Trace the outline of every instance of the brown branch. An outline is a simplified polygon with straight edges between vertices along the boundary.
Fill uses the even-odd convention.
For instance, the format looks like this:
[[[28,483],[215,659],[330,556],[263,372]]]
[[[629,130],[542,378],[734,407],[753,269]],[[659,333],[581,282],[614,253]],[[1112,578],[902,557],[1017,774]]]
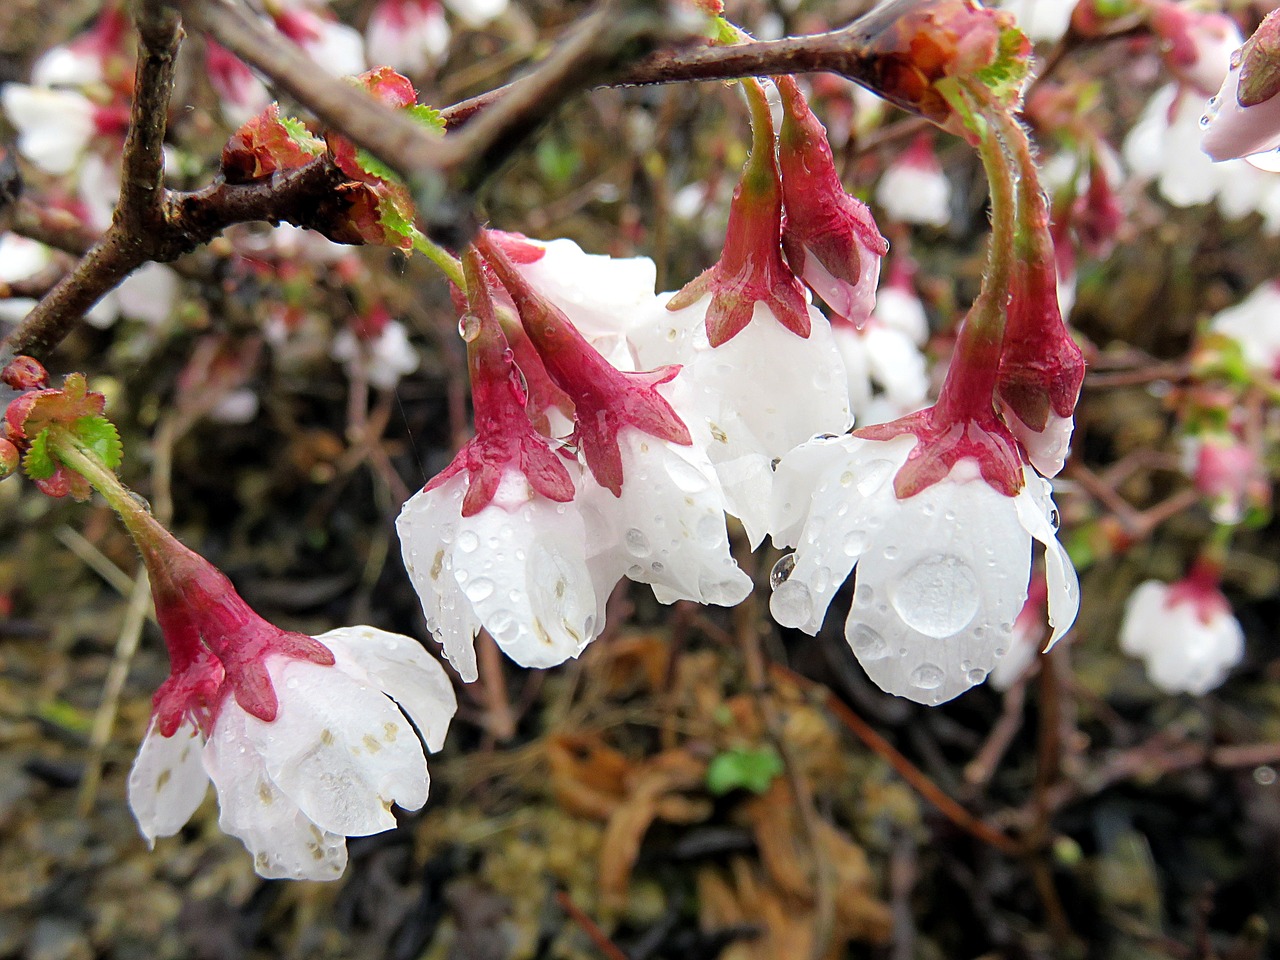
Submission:
[[[568,893],[558,890],[555,897],[557,903],[564,912],[587,936],[605,960],[628,960],[627,956],[617,945],[613,943],[594,920],[572,900]]]
[[[888,763],[918,793],[956,826],[1003,853],[1013,856],[1021,852],[1020,845],[1003,832],[974,816],[951,797],[831,691],[783,666],[775,663],[770,665],[771,672],[801,687],[813,690],[822,696],[827,709],[869,749]]]

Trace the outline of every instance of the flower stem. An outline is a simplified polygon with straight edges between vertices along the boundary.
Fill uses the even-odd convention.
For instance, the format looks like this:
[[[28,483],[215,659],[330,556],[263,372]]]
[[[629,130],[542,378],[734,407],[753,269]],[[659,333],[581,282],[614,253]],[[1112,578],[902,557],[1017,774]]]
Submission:
[[[1004,337],[1016,250],[1017,202],[1016,174],[1001,138],[1003,108],[982,97],[975,106],[961,93],[968,110],[968,124],[977,141],[977,148],[988,180],[991,199],[992,233],[980,292],[960,327],[953,357],[936,408],[940,415],[955,420],[987,416],[991,412],[1001,347]]]
[[[467,289],[461,262],[441,246],[437,244],[420,231],[415,230],[413,234],[413,249],[425,256],[441,270],[449,280],[465,293]]]

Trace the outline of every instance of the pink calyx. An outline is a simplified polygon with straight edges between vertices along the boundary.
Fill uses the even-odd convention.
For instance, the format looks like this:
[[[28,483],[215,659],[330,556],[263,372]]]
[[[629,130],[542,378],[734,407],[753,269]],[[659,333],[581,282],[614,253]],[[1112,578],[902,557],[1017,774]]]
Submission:
[[[682,445],[692,445],[692,438],[685,424],[655,388],[677,376],[681,366],[670,365],[646,372],[620,372],[598,353],[574,327],[566,315],[535,290],[486,231],[480,231],[475,244],[510,294],[523,326],[552,381],[574,401],[575,439],[596,481],[619,497],[624,476],[618,437],[619,431],[630,426],[663,440]]]
[[[512,350],[496,318],[493,301],[477,255],[469,252],[465,261],[471,310],[461,321],[468,338],[468,355],[477,435],[465,444],[448,467],[427,484],[424,489],[432,490],[463,471],[469,478],[461,515],[471,517],[492,503],[504,475],[512,469],[522,473],[535,492],[555,502],[570,502],[576,493],[568,469],[525,414],[528,396]]]
[[[1170,609],[1182,605],[1190,606],[1201,623],[1207,625],[1215,618],[1231,612],[1231,605],[1220,589],[1221,569],[1219,565],[1204,558],[1199,558],[1195,562],[1187,576],[1181,580],[1171,584],[1165,598],[1165,606]]]
[[[692,305],[709,293],[712,298],[704,322],[711,347],[720,346],[742,331],[751,320],[757,303],[763,303],[783,326],[804,339],[811,333],[808,306],[799,280],[783,260],[781,248],[783,190],[779,167],[774,152],[773,126],[762,90],[757,81],[743,81],[752,109],[753,146],[743,174],[732,198],[724,250],[719,261],[681,289],[667,304],[667,309],[675,311]]]
[[[207,731],[229,695],[249,714],[268,723],[276,718],[279,703],[265,662],[269,657],[282,656],[322,665],[335,664],[331,650],[311,637],[278,628],[257,615],[239,595],[221,571],[182,544],[140,507],[122,515],[141,553],[150,580],[157,617],[171,659],[171,675],[156,693],[152,711],[163,735],[171,736],[187,717]]]
[[[1072,417],[1083,383],[1086,369],[1083,354],[1063,323],[1058,302],[1056,267],[1051,251],[1044,257],[1019,258],[1014,264],[1004,341],[1000,354],[997,393],[1004,406],[1034,432],[1043,432],[1052,414],[1062,418]]]
[[[868,206],[845,192],[837,172],[825,129],[814,115],[794,78],[785,75],[776,79],[784,109],[779,153],[784,214],[782,243],[788,262],[803,281],[829,305],[835,313],[861,327],[873,310],[881,257],[887,255],[889,244],[879,232]]]

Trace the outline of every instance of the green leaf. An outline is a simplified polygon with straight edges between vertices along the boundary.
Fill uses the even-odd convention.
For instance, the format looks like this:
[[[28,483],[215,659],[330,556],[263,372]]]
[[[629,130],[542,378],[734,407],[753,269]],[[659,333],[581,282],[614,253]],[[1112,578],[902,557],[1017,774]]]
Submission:
[[[762,794],[767,791],[771,783],[784,770],[781,759],[772,747],[754,749],[735,748],[715,756],[708,767],[706,778],[708,790],[714,795],[723,795],[735,789],[745,789],[753,793]]]
[[[110,470],[115,470],[121,463],[123,456],[123,448],[118,432],[113,424],[103,416],[88,416],[76,420],[70,430],[78,440],[90,449],[97,458]]]
[[[446,122],[439,110],[424,104],[413,104],[405,109],[413,119],[422,125],[441,133],[445,132]]]
[[[399,178],[391,168],[365,149],[356,149],[356,160],[360,167],[365,173],[391,183],[399,183]]]
[[[53,460],[48,451],[48,442],[49,430],[45,427],[36,437],[31,444],[23,461],[23,466],[27,476],[33,480],[39,480],[48,479],[53,476],[58,466]]]
[[[419,233],[411,219],[407,218],[396,205],[388,201],[383,201],[380,205],[380,225],[388,232],[403,238],[413,238]]]
[[[323,141],[315,137],[300,119],[289,116],[280,116],[279,122],[291,140],[304,151],[312,155],[318,155],[326,149]]]
[[[1015,98],[1028,73],[1029,65],[1029,44],[1024,34],[1016,28],[1009,28],[1001,31],[995,60],[986,67],[977,72],[976,78],[990,89],[999,100],[1008,102]]]

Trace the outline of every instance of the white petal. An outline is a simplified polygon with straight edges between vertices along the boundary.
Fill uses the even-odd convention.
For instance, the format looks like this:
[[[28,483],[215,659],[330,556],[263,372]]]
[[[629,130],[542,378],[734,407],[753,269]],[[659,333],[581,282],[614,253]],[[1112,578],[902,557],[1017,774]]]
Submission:
[[[816,434],[845,432],[852,423],[845,368],[827,319],[810,305],[811,336],[804,340],[780,325],[765,306],[757,302],[753,318],[741,332],[717,349],[699,347],[683,373],[691,385],[688,423],[697,443],[701,436],[723,487],[728,512],[741,519],[753,550],[769,532],[773,461]],[[695,307],[705,312],[711,298],[705,296]]]
[[[458,533],[462,500],[467,488],[466,475],[457,475],[432,491],[421,491],[405,502],[396,522],[405,568],[419,597],[428,626],[441,642],[445,654],[465,682],[473,682],[478,676],[473,640],[481,625],[471,606],[458,590],[453,567],[453,543]]]
[[[1243,632],[1236,618],[1226,611],[1214,612],[1207,622],[1201,620],[1194,603],[1170,602],[1170,587],[1158,581],[1147,581],[1136,588],[1126,605],[1120,638],[1122,648],[1127,654],[1143,658],[1150,681],[1165,693],[1202,695],[1220,685],[1231,668],[1239,662],[1244,652]]]
[[[166,265],[150,262],[129,275],[116,290],[120,311],[126,316],[144,321],[153,326],[158,326],[169,318],[178,292],[178,275]]]
[[[912,163],[899,161],[891,165],[882,176],[875,192],[875,200],[891,221],[944,226],[950,221],[950,183],[940,169],[926,169]]]
[[[18,146],[23,155],[46,172],[57,175],[69,173],[76,165],[95,129],[93,103],[80,94],[72,91],[48,89],[11,83],[4,86],[0,96],[5,111],[19,134]]]
[[[926,704],[941,704],[984,680],[996,661],[1010,647],[1013,621],[1025,602],[1030,570],[1030,538],[1019,524],[1012,501],[978,478],[960,480],[970,463],[961,461],[946,480],[935,484],[884,512],[882,528],[872,536],[857,565],[854,602],[846,624],[846,638],[871,679],[885,691]]]
[[[587,565],[588,540],[579,502],[559,504],[531,494],[522,475],[507,472],[491,505],[461,523],[453,552],[455,589],[506,654],[524,667],[551,667],[578,655],[600,631],[596,586]]]
[[[37,242],[12,233],[0,234],[0,280],[7,283],[26,279],[36,274],[48,266],[52,259],[50,249]]]
[[[771,613],[780,624],[798,628],[816,636],[833,597],[897,505],[891,481],[914,444],[914,438],[906,436],[887,442],[869,441],[847,436],[829,440],[814,439],[783,461],[788,475],[796,473],[801,463],[815,464],[825,457],[825,468],[811,476],[812,493],[788,578],[775,587],[770,602]]]
[[[496,18],[506,11],[509,0],[449,0],[448,5],[450,10],[454,13],[465,23],[473,28],[481,26]]]
[[[670,444],[633,429],[624,429],[619,438],[625,478],[620,499],[597,487],[591,495],[598,509],[591,515],[603,522],[589,526],[588,535],[593,544],[612,544],[607,560],[601,553],[600,560],[622,571],[634,581],[652,584],[656,599],[665,604],[683,600],[728,606],[741,602],[752,590],[752,581],[737,565],[730,552],[724,510],[724,499],[714,469],[705,453],[695,445],[687,447]],[[679,408],[676,389],[671,396]]]
[[[426,800],[428,784],[426,763],[418,739],[400,711],[373,686],[356,680],[339,669],[273,656],[267,663],[280,704],[276,719],[269,723],[247,715],[244,726],[250,743],[262,756],[269,778],[321,829],[350,836],[376,833],[396,826],[390,808],[393,802],[409,810],[419,809]]]
[[[872,377],[883,389],[891,401],[906,411],[916,409],[925,401],[929,385],[924,356],[907,334],[872,321],[864,332]]]
[[[1046,575],[1048,590],[1048,618],[1053,630],[1045,650],[1051,648],[1073,625],[1078,613],[1080,600],[1078,577],[1068,554],[1057,538],[1054,520],[1058,513],[1051,497],[1052,486],[1028,468],[1024,468],[1024,489],[1013,499],[1018,519],[1023,528],[1046,548]]]
[[[434,752],[441,748],[457,706],[455,691],[444,669],[415,639],[362,625],[335,629],[315,638],[334,653],[339,668],[349,671],[349,666],[355,664],[387,695],[396,701],[413,722],[429,749]]]
[[[638,311],[650,309],[655,299],[656,265],[647,257],[621,258],[587,254],[572,240],[558,239],[541,245],[545,254],[537,261],[519,266],[519,270],[534,287],[563,311],[582,334],[590,339],[625,334]]]
[[[152,846],[157,837],[171,836],[181,829],[199,806],[207,790],[208,778],[201,764],[203,738],[193,723],[186,722],[170,737],[162,737],[153,720],[143,741],[130,773],[127,789],[130,806],[145,838]]]
[[[217,790],[220,808],[219,826],[223,831],[241,840],[252,856],[256,873],[267,878],[334,880],[342,874],[347,860],[345,836],[320,829],[283,793],[268,774],[263,759],[252,746],[246,732],[246,714],[235,702],[229,702],[220,714],[204,756],[204,765]]]

